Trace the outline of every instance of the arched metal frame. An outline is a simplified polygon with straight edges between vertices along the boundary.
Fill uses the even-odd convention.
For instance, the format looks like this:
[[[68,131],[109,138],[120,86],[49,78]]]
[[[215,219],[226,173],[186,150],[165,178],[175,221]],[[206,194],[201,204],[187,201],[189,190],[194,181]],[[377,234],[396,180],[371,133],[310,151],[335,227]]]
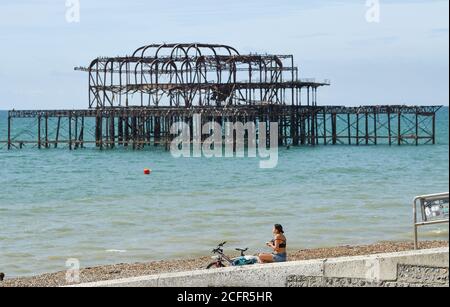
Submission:
[[[316,83],[310,80],[305,82],[298,79],[298,68],[294,66],[293,55],[241,55],[235,48],[225,45],[192,43],[194,44],[153,44],[140,47],[133,52],[133,56],[95,59],[85,70],[89,72],[89,108],[125,107],[172,106],[178,107],[209,106],[250,105],[261,104],[300,105],[301,88],[316,88],[327,84]],[[310,100],[315,100],[316,91],[312,91]]]

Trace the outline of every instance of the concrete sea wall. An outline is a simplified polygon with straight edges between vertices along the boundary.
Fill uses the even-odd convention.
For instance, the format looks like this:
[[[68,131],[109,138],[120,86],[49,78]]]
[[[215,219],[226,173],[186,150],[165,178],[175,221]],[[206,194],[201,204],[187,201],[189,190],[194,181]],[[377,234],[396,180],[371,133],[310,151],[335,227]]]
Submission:
[[[449,247],[426,250],[364,256],[292,262],[277,264],[258,265],[243,267],[233,267],[227,268],[155,275],[77,285],[79,287],[225,287],[241,287],[245,286],[260,287],[449,287]]]

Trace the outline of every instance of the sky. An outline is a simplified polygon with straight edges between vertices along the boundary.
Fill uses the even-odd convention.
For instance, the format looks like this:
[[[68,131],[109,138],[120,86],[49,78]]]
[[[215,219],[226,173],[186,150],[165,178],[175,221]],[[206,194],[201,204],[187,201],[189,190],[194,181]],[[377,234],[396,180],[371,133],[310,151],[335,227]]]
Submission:
[[[379,22],[367,22],[367,11],[371,9],[365,0],[270,0],[229,0],[225,1],[203,0],[176,1],[136,0],[80,0],[80,22],[66,22],[66,0],[0,0],[0,109],[35,109],[88,108],[88,79],[85,73],[72,70],[77,66],[88,66],[92,59],[101,56],[129,55],[140,46],[155,43],[194,42],[227,44],[233,46],[242,53],[293,54],[302,78],[331,79],[332,86],[319,91],[319,104],[356,106],[374,104],[449,105],[449,0],[379,0]]]

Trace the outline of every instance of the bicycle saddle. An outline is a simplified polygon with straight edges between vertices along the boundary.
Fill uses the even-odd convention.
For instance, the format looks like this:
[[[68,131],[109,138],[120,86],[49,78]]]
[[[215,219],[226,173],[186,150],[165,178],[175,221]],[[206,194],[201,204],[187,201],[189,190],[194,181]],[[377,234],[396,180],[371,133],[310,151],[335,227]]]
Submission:
[[[241,252],[241,256],[244,256],[244,251],[245,253],[248,249],[249,248],[242,249],[244,248],[237,248],[234,250]]]

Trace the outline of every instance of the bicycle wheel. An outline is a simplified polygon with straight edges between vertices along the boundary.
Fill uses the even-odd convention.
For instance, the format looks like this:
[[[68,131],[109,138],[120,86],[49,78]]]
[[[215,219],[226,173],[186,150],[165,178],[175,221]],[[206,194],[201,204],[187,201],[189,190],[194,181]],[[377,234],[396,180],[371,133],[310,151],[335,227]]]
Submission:
[[[207,269],[221,268],[226,267],[222,264],[224,263],[218,262],[212,262],[214,263],[210,263],[207,267]]]

